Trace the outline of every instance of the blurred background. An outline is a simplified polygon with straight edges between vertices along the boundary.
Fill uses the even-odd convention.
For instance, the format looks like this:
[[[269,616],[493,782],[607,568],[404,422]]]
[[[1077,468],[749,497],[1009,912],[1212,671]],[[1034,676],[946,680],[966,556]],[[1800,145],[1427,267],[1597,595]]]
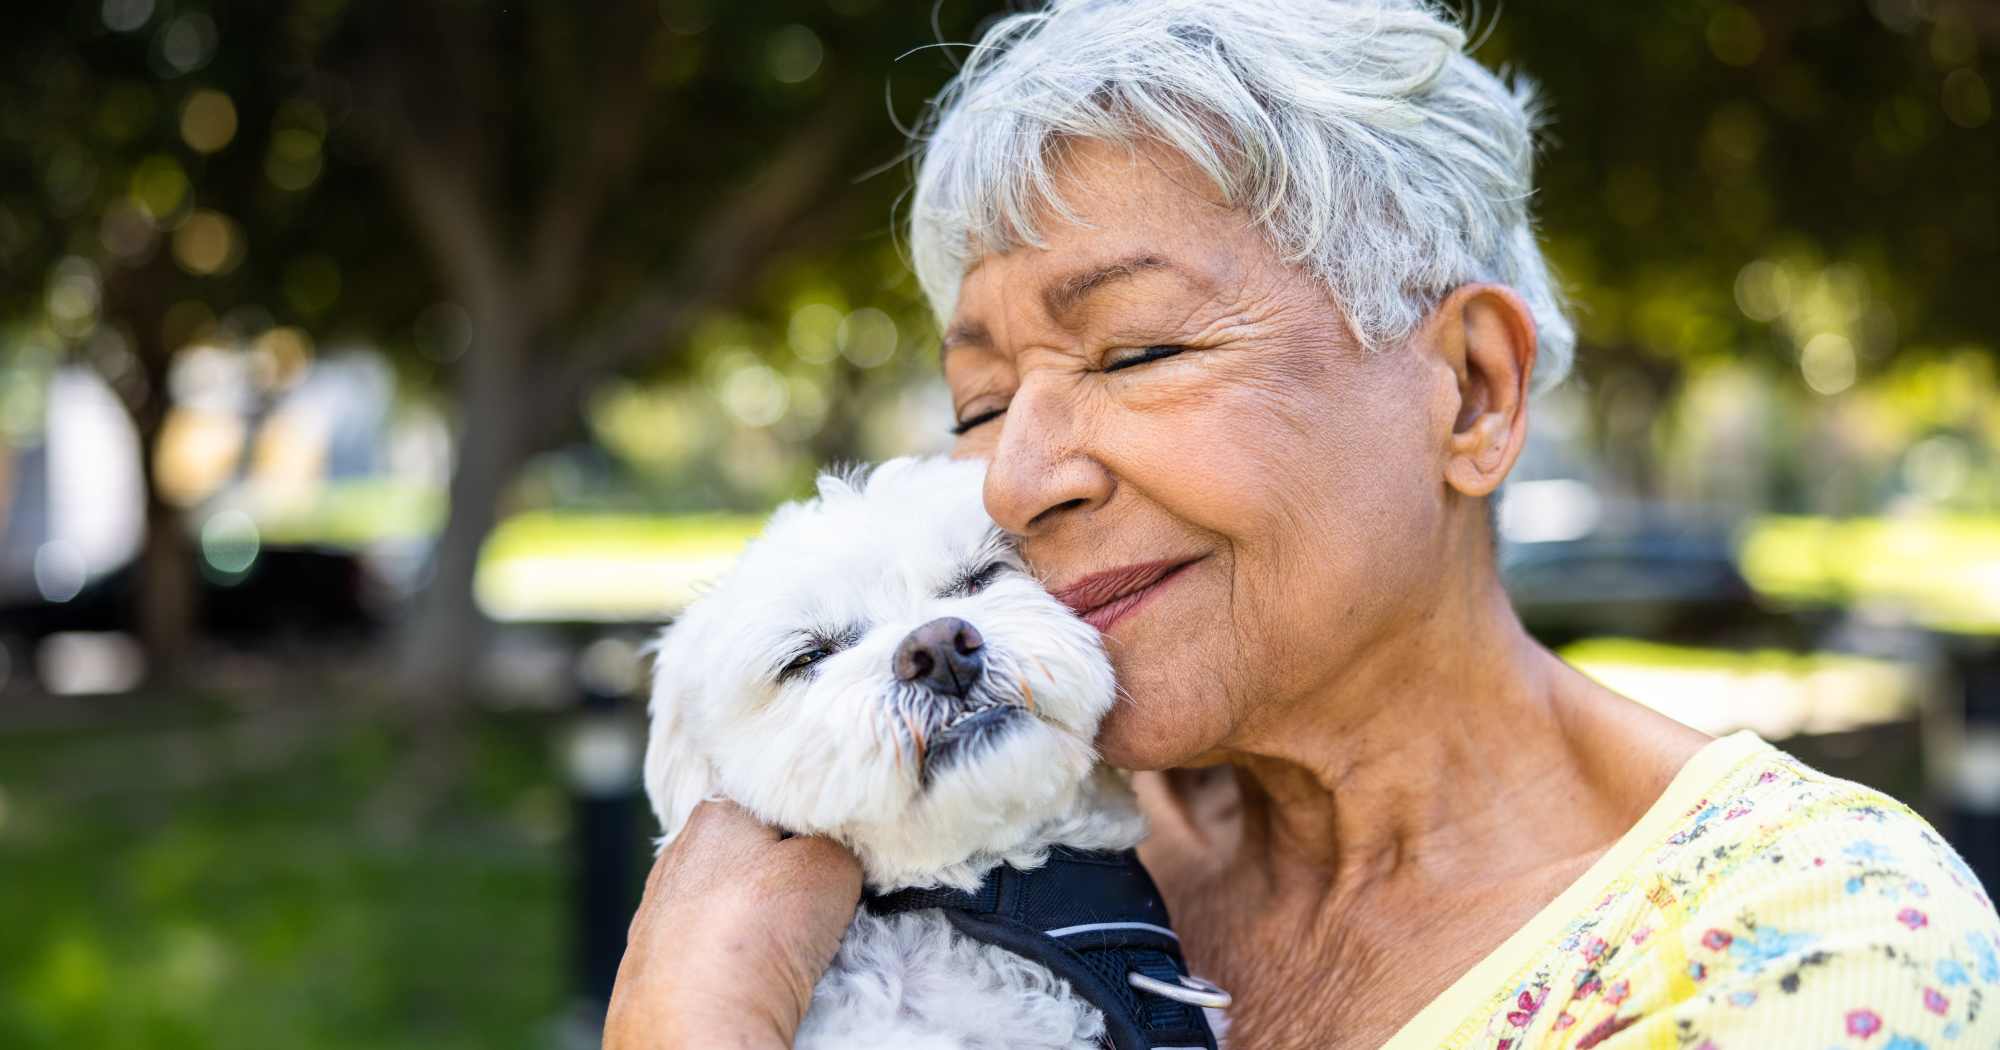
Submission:
[[[932,327],[893,234],[910,126],[968,41],[1002,5],[961,0],[606,0],[582,5],[453,0],[72,0],[0,11],[0,1044],[7,1047],[590,1047],[653,833],[635,784],[643,729],[641,644],[820,463],[942,448],[949,419]],[[1829,770],[1883,788],[1929,815],[1992,884],[2000,881],[2000,164],[2000,6],[1981,0],[1544,0],[1475,16],[1480,60],[1538,77],[1554,117],[1538,201],[1548,248],[1578,304],[1579,374],[1536,408],[1533,443],[1499,509],[1510,585],[1537,635],[1611,686],[1713,733],[1747,726]]]

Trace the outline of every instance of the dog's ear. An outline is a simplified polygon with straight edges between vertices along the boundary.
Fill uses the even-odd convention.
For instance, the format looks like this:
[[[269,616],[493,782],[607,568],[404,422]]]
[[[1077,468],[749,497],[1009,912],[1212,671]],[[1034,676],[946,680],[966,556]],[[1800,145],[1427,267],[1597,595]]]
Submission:
[[[694,625],[684,620],[668,628],[654,647],[654,671],[650,710],[650,733],[644,765],[644,787],[662,830],[658,844],[662,849],[677,836],[694,807],[710,795],[716,780],[708,758],[698,749],[689,728],[690,708],[701,672],[694,642]]]

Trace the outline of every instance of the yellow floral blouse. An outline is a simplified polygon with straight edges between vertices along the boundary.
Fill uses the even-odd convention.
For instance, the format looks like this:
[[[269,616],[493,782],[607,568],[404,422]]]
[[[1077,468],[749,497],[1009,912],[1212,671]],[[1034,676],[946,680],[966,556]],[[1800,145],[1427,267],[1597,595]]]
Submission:
[[[1708,744],[1686,765],[1650,811],[1579,880],[1400,1030],[1384,1050],[1515,1050],[1671,1048],[1675,1050],[2000,1050],[2000,923],[1990,897],[1955,852],[1915,812],[1876,791],[1819,773],[1745,731]]]

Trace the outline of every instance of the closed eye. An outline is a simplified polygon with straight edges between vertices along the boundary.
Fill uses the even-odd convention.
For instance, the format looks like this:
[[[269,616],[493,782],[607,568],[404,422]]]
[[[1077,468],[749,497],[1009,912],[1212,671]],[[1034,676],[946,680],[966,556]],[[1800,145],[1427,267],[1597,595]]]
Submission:
[[[1188,348],[1178,345],[1156,345],[1128,350],[1113,351],[1113,355],[1108,355],[1101,371],[1111,372],[1159,360],[1180,354]]]
[[[954,436],[961,436],[972,429],[997,418],[1005,412],[1005,407],[976,414],[956,422],[949,432]]]
[[[944,592],[943,596],[966,596],[978,593],[984,589],[1002,574],[1013,569],[1013,565],[1000,561],[995,561],[964,573]]]

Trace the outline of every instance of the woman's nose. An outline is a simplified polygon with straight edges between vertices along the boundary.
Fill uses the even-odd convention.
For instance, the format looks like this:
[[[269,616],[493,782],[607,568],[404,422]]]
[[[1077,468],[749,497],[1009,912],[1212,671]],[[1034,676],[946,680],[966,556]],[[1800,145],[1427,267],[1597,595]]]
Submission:
[[[1009,403],[1007,412],[997,422],[1001,430],[990,452],[983,496],[987,511],[1002,529],[1019,536],[1031,536],[1051,528],[1066,516],[1104,503],[1114,486],[1111,476],[1077,439],[1083,431],[1076,404],[1050,385],[1024,382]]]

